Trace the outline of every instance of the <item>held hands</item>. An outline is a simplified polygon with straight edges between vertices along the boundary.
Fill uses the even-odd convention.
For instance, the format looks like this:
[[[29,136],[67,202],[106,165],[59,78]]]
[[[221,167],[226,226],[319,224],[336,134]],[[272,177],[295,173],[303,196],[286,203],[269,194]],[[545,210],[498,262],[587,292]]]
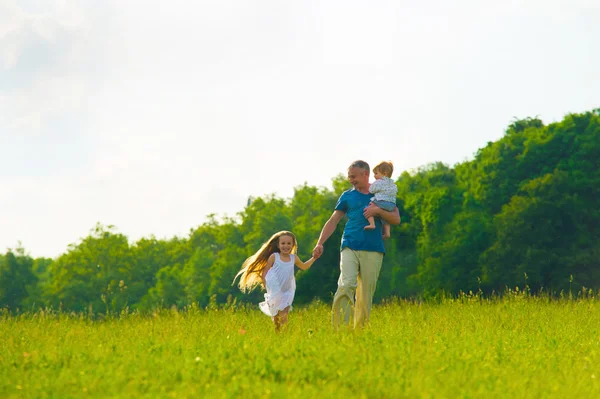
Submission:
[[[317,244],[313,250],[313,251],[312,255],[315,260],[319,258],[323,253],[323,245],[319,244]]]

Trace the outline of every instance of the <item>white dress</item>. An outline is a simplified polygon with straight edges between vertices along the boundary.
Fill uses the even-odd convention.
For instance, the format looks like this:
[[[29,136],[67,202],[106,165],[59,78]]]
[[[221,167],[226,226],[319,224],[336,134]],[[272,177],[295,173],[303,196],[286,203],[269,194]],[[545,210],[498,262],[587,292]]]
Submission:
[[[281,260],[279,253],[275,252],[275,259],[274,263],[265,276],[267,292],[263,295],[266,301],[259,303],[260,310],[269,316],[275,316],[279,311],[291,306],[294,298],[296,286],[294,274],[294,265],[295,255],[290,253],[290,261],[285,262]]]

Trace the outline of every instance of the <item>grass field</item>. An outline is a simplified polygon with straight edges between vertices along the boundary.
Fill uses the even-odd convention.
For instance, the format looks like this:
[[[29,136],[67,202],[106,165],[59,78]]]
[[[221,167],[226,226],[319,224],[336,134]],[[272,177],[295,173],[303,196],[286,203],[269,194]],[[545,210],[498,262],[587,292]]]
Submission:
[[[533,398],[600,397],[600,302],[593,298],[555,301],[518,294],[492,300],[465,296],[436,303],[390,302],[374,307],[370,326],[363,330],[334,332],[329,323],[329,306],[318,303],[291,311],[289,324],[283,333],[275,334],[270,320],[254,307],[204,310],[190,309],[183,311],[166,310],[150,315],[129,314],[92,321],[84,316],[40,312],[13,316],[4,313],[0,319],[0,398],[7,398],[199,398],[203,397],[378,398]]]

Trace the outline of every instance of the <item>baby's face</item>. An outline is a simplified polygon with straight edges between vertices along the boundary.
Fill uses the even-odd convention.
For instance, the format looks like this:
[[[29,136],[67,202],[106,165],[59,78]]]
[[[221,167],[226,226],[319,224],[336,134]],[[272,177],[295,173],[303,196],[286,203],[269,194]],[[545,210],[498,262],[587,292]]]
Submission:
[[[384,176],[378,171],[375,171],[374,174],[375,179],[380,179]]]

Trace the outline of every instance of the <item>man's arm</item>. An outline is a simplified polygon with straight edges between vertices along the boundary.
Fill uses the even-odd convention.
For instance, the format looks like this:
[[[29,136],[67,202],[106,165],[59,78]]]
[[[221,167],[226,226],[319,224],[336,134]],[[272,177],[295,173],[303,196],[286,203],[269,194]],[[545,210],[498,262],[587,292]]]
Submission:
[[[323,227],[318,241],[313,251],[313,256],[318,257],[322,255],[323,251],[323,246],[327,239],[332,235],[336,228],[340,220],[344,217],[345,213],[339,210],[335,210],[332,215]]]
[[[371,206],[364,209],[363,213],[366,218],[378,216],[384,220],[391,225],[396,225],[400,224],[401,220],[397,206],[393,211],[387,211],[380,208],[376,206]]]

